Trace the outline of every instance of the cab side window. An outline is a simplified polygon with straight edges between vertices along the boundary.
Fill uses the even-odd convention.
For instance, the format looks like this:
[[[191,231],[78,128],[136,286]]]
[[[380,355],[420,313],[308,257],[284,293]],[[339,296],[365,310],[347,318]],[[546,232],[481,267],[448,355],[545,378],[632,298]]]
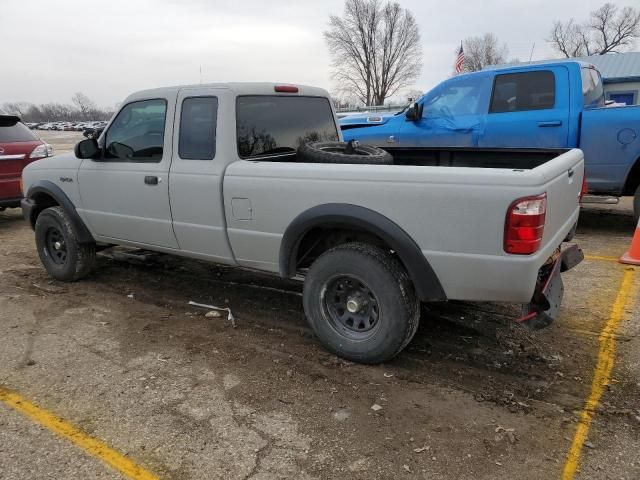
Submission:
[[[549,109],[555,106],[555,77],[552,71],[534,71],[530,72],[496,75],[489,113],[498,113]]]
[[[456,79],[449,82],[433,95],[425,100],[424,105],[424,116],[451,117],[466,115],[475,115],[479,114],[482,107],[482,93],[483,89],[488,89],[484,80],[480,78],[474,78],[472,79]],[[486,109],[486,101],[483,108]]]
[[[181,159],[200,160],[211,160],[215,157],[217,116],[218,100],[216,97],[190,97],[183,100],[182,104],[180,121],[179,144],[178,152]]]
[[[167,103],[165,99],[155,99],[132,102],[124,106],[113,121],[105,135],[105,160],[120,162],[158,163],[162,160]]]

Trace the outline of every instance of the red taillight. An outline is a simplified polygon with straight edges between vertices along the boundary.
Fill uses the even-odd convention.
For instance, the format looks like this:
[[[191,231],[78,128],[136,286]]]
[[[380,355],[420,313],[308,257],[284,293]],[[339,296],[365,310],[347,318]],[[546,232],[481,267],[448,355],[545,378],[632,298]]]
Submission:
[[[274,88],[275,92],[284,93],[298,93],[299,90],[297,86],[287,85],[276,85]]]
[[[588,186],[586,176],[586,171],[583,175],[583,178],[582,185],[580,193],[579,198],[581,204],[584,197],[588,192]]]
[[[505,253],[524,255],[535,253],[540,247],[542,240],[544,229],[546,210],[546,193],[541,195],[533,197],[525,197],[517,200],[511,204],[507,213],[505,225],[504,244]]]

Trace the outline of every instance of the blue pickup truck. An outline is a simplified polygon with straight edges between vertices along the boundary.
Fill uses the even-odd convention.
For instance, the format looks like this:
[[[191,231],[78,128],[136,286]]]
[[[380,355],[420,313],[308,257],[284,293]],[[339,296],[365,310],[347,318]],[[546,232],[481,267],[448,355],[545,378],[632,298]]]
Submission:
[[[355,140],[389,149],[408,147],[539,148],[552,149],[579,148],[583,150],[586,164],[589,194],[614,196],[634,195],[634,213],[637,218],[640,212],[640,106],[605,105],[602,77],[593,65],[575,61],[560,61],[540,64],[527,64],[487,70],[456,76],[443,82],[400,112],[393,114],[361,114],[344,117],[340,122],[345,140]]]

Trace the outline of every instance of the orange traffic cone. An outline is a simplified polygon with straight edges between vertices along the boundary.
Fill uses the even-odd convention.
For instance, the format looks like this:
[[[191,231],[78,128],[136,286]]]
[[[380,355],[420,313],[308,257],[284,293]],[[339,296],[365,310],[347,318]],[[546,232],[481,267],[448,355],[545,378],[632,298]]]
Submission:
[[[634,265],[640,265],[640,219],[639,220],[631,244],[629,251],[622,256],[619,260],[620,263]]]

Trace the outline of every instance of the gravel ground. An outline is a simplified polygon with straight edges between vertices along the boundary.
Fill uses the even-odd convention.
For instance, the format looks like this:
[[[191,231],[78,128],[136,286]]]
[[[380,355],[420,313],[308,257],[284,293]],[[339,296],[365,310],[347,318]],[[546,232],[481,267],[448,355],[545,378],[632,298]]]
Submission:
[[[298,283],[194,261],[159,255],[133,258],[120,248],[101,255],[95,273],[81,283],[63,284],[48,279],[34,251],[33,233],[14,209],[0,214],[0,383],[75,425],[166,479],[270,479],[275,478],[430,479],[559,478],[591,383],[599,347],[598,336],[610,316],[626,267],[599,257],[617,257],[628,247],[634,226],[628,200],[615,207],[590,207],[584,210],[576,240],[591,257],[565,275],[566,295],[559,320],[546,329],[533,332],[513,323],[518,306],[457,302],[424,307],[419,332],[406,351],[391,363],[373,367],[345,362],[319,348],[305,322]],[[640,314],[629,304],[618,333],[614,374],[594,419],[576,478],[640,478],[637,446],[640,442]],[[121,478],[114,470],[0,403],[0,479]],[[238,328],[188,305],[189,300],[231,307]],[[71,148],[80,135],[66,132],[41,132],[60,152]],[[632,292],[637,292],[640,281],[635,279]]]

